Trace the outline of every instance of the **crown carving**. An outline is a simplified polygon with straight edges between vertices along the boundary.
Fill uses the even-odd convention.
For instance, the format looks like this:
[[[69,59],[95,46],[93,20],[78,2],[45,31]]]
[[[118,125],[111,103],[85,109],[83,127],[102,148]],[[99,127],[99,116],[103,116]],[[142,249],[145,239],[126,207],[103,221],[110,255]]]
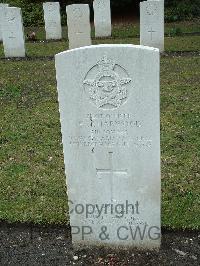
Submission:
[[[98,61],[97,65],[98,65],[100,71],[104,72],[108,71],[112,71],[114,69],[115,65],[114,60],[113,62],[110,58],[109,60],[106,55],[99,61]]]

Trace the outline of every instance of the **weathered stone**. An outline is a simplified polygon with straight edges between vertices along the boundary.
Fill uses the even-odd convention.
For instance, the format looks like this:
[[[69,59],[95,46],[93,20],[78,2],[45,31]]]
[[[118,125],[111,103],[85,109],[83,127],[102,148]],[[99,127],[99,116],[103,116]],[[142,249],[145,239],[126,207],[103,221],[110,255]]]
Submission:
[[[90,19],[90,15],[89,6],[86,4],[74,4],[66,7],[67,17],[68,33],[69,45],[69,49],[78,48],[84,46],[92,45],[91,44],[91,32]]]
[[[95,33],[95,37],[107,37],[111,36],[112,27],[111,24],[111,13],[110,4],[110,0],[94,0],[93,5],[94,11],[94,15]]]
[[[160,121],[159,98],[159,50],[154,48],[130,45],[96,45],[77,49],[56,55],[56,69],[63,142],[70,214],[70,220],[72,228],[72,238],[74,245],[107,245],[111,247],[123,247],[158,248],[160,244]]]
[[[61,39],[62,37],[61,17],[60,14],[60,6],[59,2],[45,2],[47,3],[43,3],[44,17],[45,23],[46,39]]]
[[[141,2],[140,5],[140,44],[157,48],[162,52],[164,51],[164,1],[160,0],[162,1],[154,0],[155,1],[149,0],[151,1]]]
[[[10,5],[6,4],[0,3],[0,41],[3,41],[3,36],[2,29],[3,19],[4,9]]]
[[[21,10],[20,8],[12,7],[6,7],[4,11],[3,22],[3,28],[2,26],[3,32],[3,39],[4,51],[5,57],[25,57],[25,46],[24,31],[22,17]]]

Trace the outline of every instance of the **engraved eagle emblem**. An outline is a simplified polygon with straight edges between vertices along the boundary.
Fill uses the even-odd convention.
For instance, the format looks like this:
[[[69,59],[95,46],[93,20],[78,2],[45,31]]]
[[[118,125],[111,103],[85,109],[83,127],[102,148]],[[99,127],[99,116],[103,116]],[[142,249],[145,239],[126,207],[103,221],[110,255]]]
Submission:
[[[116,64],[110,59],[109,59],[105,55],[87,74],[85,79],[83,83],[89,97],[95,104],[98,108],[102,108],[107,109],[117,108],[121,106],[123,102],[125,102],[128,96],[128,92],[126,86],[127,84],[131,82],[131,78],[129,78],[125,70],[120,66]],[[122,74],[126,77],[121,77]],[[94,78],[89,77],[94,75]],[[118,67],[118,72],[117,70]]]

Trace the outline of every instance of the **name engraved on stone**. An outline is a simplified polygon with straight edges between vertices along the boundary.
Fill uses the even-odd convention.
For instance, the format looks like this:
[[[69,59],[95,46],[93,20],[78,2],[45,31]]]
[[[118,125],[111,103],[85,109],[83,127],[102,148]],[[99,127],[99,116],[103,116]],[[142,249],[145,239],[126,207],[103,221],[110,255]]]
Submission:
[[[69,136],[69,144],[72,145],[90,147],[102,146],[106,147],[123,146],[130,146],[132,145],[137,148],[151,148],[152,144],[151,136],[140,136],[139,130],[142,126],[142,122],[138,120],[130,114],[126,113],[127,114],[120,113],[116,114],[104,113],[95,113],[93,114],[87,114],[83,120],[78,122],[79,127],[84,129],[88,129],[88,133],[81,134],[77,136]],[[131,137],[133,130],[138,132],[138,136],[134,138]]]
[[[99,108],[106,109],[111,109],[120,107],[121,105],[125,103],[128,97],[128,92],[127,87],[126,89],[127,84],[131,82],[131,78],[129,78],[127,71],[122,67],[114,62],[112,59],[108,59],[106,55],[100,60],[97,64],[92,67],[86,75],[85,79],[83,83],[85,88],[85,91],[91,102]]]
[[[103,175],[109,176],[111,192],[111,202],[117,201],[114,198],[113,191],[113,187],[115,182],[114,181],[114,176],[119,175],[117,176],[123,177],[127,177],[128,175],[128,171],[127,169],[123,170],[115,170],[113,166],[113,153],[111,150],[108,154],[109,167],[108,168],[96,169],[97,176],[100,178],[102,178],[102,174]]]

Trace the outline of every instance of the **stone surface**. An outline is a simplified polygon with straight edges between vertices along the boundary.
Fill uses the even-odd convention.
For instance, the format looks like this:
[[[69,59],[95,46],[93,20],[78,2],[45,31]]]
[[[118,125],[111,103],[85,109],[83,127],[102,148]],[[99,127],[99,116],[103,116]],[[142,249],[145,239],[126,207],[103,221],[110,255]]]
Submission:
[[[10,5],[6,4],[0,3],[0,41],[3,41],[2,24],[3,24],[3,16],[5,7],[8,7]]]
[[[7,7],[4,12],[3,23],[3,39],[4,51],[5,57],[25,57],[25,46],[24,31],[22,17],[21,9],[20,8],[12,7]]]
[[[61,17],[60,14],[60,6],[59,2],[45,2],[47,3],[43,3],[44,17],[45,23],[46,39],[61,39],[62,37]]]
[[[103,245],[127,247],[156,248],[160,246],[160,120],[159,97],[159,50],[154,48],[130,45],[98,45],[85,47],[61,53],[56,56],[56,69],[63,142],[70,212],[70,221],[72,228],[72,238],[74,245]],[[145,234],[140,237],[139,230]]]
[[[164,1],[148,1],[144,2],[140,2],[140,43],[139,44],[158,48],[162,53],[164,50]]]
[[[111,13],[110,4],[110,0],[94,0],[93,5],[94,11],[94,15],[95,33],[95,37],[107,37],[111,36],[111,27],[112,29],[111,22]]]
[[[66,7],[67,17],[68,33],[69,45],[69,49],[78,48],[84,46],[92,45],[91,44],[91,34],[90,17],[90,13],[89,6],[86,4],[74,4]]]

